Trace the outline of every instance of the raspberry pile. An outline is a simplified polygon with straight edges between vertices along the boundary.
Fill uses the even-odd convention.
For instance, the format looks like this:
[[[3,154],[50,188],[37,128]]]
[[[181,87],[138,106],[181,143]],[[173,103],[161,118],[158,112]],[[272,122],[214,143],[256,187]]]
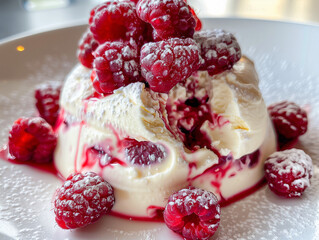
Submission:
[[[307,130],[308,122],[307,113],[301,107],[296,104],[292,102],[286,101],[276,103],[269,106],[268,109],[271,118],[277,133],[280,138],[289,139],[293,139],[298,137],[304,134]]]
[[[91,172],[85,173],[76,173],[69,176],[64,183],[61,188],[58,189],[56,193],[54,204],[55,219],[59,226],[64,229],[73,229],[86,226],[96,221],[109,212],[112,208],[115,201],[113,189],[109,183],[95,173]]]
[[[168,93],[177,83],[185,81],[189,76],[198,70],[206,70],[212,75],[220,73],[231,68],[241,57],[240,47],[233,35],[221,30],[195,32],[200,30],[202,25],[195,12],[188,4],[186,0],[167,0],[163,1],[155,0],[128,0],[122,1],[108,0],[91,10],[88,30],[83,36],[78,48],[78,58],[85,67],[93,69],[91,78],[96,91],[101,94],[110,94],[117,89],[138,81],[145,82],[146,86],[155,92]]]
[[[304,151],[297,149],[291,149],[280,152],[276,152],[269,156],[265,162],[264,168],[265,170],[265,176],[268,182],[268,185],[271,190],[278,195],[288,198],[295,197],[300,197],[306,188],[310,186],[310,180],[313,173],[313,169],[312,160]]]
[[[46,163],[52,161],[53,157],[53,152],[56,146],[57,142],[57,138],[51,126],[43,119],[39,117],[35,117],[33,118],[20,118],[15,121],[9,133],[9,137],[8,146],[10,155],[12,159],[23,162],[30,161],[41,163]]]
[[[184,238],[189,240],[208,239],[215,233],[219,225],[220,219],[220,207],[216,196],[212,193],[202,189],[190,188],[192,189],[183,189],[170,196],[164,211],[164,220],[167,226],[172,230],[182,235]]]

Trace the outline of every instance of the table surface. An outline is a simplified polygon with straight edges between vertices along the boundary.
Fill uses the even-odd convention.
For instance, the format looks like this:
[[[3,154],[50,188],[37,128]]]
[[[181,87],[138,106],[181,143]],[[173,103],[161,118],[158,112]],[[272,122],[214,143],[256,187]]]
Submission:
[[[104,2],[101,0],[0,0],[0,41],[4,40],[10,36],[32,30],[39,31],[43,29],[52,28],[71,24],[75,22],[87,22],[90,10],[99,3]],[[189,0],[189,2],[194,8],[200,17],[228,17],[251,18],[277,20],[298,22],[319,24],[319,0],[225,0]],[[37,8],[30,10],[26,10],[27,2],[34,3]],[[63,4],[63,2],[67,2],[66,6],[60,7],[49,6],[50,3],[59,4]],[[46,9],[41,9],[41,3],[46,3]]]

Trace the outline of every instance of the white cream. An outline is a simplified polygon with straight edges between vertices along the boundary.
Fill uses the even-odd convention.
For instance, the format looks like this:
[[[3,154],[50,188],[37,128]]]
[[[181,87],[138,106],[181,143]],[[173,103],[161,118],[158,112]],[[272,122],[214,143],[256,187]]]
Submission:
[[[221,127],[212,129],[208,123],[203,125],[203,129],[210,137],[214,147],[223,155],[231,153],[235,159],[260,149],[260,158],[257,165],[251,168],[246,165],[239,168],[235,165],[230,168],[222,179],[218,179],[221,185],[217,188],[210,183],[216,178],[216,174],[203,174],[204,171],[218,163],[219,159],[215,153],[205,148],[192,152],[185,148],[182,142],[171,133],[163,120],[167,117],[163,105],[167,102],[168,95],[154,93],[145,87],[143,83],[138,82],[116,90],[113,94],[100,99],[88,98],[95,93],[90,78],[90,71],[80,65],[76,66],[67,78],[61,95],[62,117],[69,125],[62,124],[58,129],[58,145],[55,152],[55,165],[62,175],[66,177],[75,171],[94,171],[100,174],[114,187],[116,200],[113,211],[129,216],[142,217],[150,217],[149,207],[164,207],[169,196],[174,192],[191,184],[215,192],[219,198],[227,199],[253,186],[263,178],[263,160],[276,149],[276,142],[272,126],[269,121],[267,110],[258,87],[258,78],[252,62],[244,58],[231,69],[212,78],[202,71],[198,75],[204,88],[209,92],[211,110],[220,115],[229,122]],[[163,145],[167,153],[167,158],[160,163],[147,166],[138,166],[127,163],[123,165],[115,163],[103,168],[98,161],[89,164],[84,162],[86,149],[95,145],[111,147],[113,152],[121,161],[125,162],[125,158],[118,146],[119,140],[127,137],[142,141],[149,141]],[[188,94],[181,88],[175,87],[169,95],[169,99],[180,97]],[[200,89],[196,94],[202,94]]]

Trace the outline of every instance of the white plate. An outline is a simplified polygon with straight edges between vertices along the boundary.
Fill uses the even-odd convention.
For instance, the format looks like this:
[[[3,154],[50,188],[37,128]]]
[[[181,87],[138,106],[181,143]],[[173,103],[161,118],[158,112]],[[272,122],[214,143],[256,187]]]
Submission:
[[[309,110],[310,124],[308,133],[301,138],[299,145],[311,155],[316,166],[311,188],[299,199],[283,199],[275,196],[265,187],[250,196],[223,209],[220,228],[213,238],[221,240],[242,239],[319,239],[319,178],[318,174],[319,148],[319,69],[318,65],[319,51],[318,43],[319,35],[319,27],[291,23],[238,19],[206,19],[205,28],[222,28],[235,33],[245,54],[252,58],[260,75],[260,85],[267,103],[288,99],[297,102]],[[182,239],[160,223],[135,222],[106,216],[99,222],[81,230],[66,231],[59,228],[55,222],[51,202],[54,191],[61,183],[54,176],[23,165],[14,165],[0,160],[0,239],[117,239]],[[7,141],[8,130],[13,121],[21,116],[31,116],[34,112],[33,88],[36,84],[50,80],[62,80],[76,62],[75,54],[78,40],[86,26],[74,26],[22,37],[0,44],[0,145]],[[17,45],[23,45],[25,49],[22,53],[16,50]]]

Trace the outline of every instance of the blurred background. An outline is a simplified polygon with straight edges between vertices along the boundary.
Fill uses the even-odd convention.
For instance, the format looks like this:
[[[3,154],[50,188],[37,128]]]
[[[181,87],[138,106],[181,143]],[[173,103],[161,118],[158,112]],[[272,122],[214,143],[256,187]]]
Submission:
[[[27,31],[40,31],[47,28],[58,27],[64,25],[69,25],[75,23],[86,23],[91,9],[99,3],[103,2],[103,0],[0,0],[0,41],[13,35]],[[195,10],[200,17],[220,17],[251,18],[275,20],[288,21],[319,24],[319,0],[188,0],[189,3]]]

